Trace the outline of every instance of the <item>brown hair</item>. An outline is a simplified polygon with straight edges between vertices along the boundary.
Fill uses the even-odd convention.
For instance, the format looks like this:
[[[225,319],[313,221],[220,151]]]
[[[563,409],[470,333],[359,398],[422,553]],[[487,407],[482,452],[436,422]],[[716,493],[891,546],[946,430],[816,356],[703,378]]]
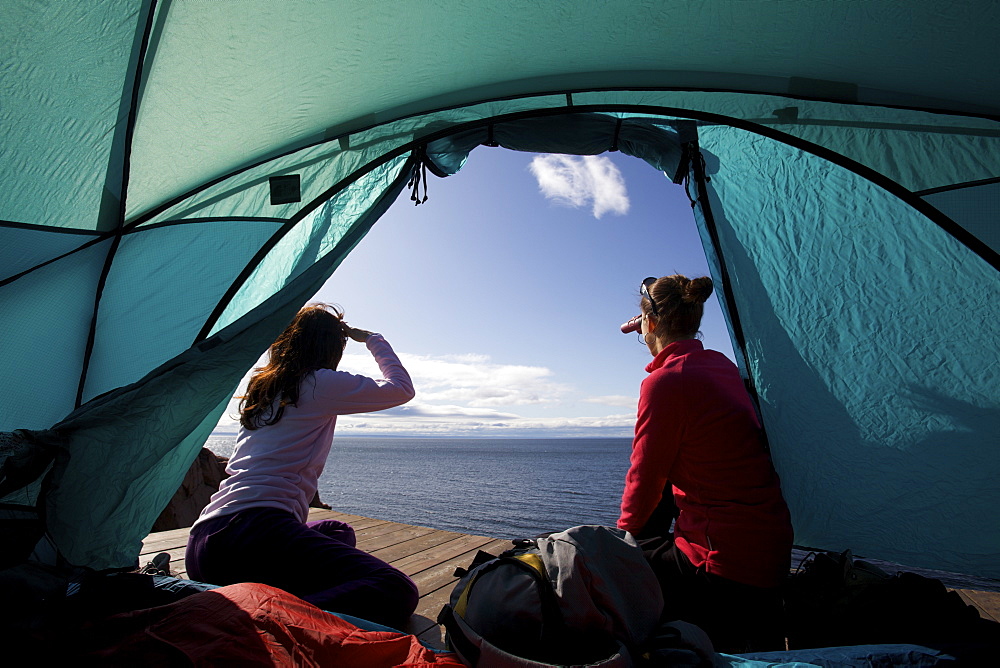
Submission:
[[[252,430],[279,422],[286,405],[296,405],[299,397],[299,387],[304,377],[315,370],[323,368],[336,369],[341,360],[347,339],[342,310],[335,306],[317,303],[308,305],[300,310],[292,321],[269,348],[269,359],[266,365],[255,369],[240,403],[240,423],[244,428]]]
[[[646,317],[653,316],[658,326],[654,331],[657,337],[675,340],[694,338],[699,330],[704,309],[704,303],[713,292],[713,281],[707,276],[691,279],[681,275],[672,275],[659,278],[647,289],[656,306],[656,314],[652,309],[648,299],[643,295],[640,306]]]

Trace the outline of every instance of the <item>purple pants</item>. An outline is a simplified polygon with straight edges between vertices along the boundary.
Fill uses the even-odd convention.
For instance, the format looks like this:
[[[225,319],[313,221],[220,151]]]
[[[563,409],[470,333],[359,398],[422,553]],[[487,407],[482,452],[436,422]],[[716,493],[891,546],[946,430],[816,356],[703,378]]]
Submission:
[[[211,519],[191,529],[185,557],[188,576],[193,580],[220,585],[248,582],[258,582],[285,590],[325,610],[347,614],[398,628],[403,626],[416,607],[418,596],[417,588],[410,578],[394,567],[355,547],[355,533],[350,525],[334,520],[325,520],[302,524],[289,512],[272,508],[252,508],[232,514]]]

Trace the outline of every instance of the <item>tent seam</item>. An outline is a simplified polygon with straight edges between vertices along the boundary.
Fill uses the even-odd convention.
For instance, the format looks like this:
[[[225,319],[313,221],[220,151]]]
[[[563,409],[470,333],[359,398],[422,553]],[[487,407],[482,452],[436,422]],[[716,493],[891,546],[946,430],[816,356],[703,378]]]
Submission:
[[[107,255],[95,292],[95,302],[82,364],[75,405],[79,407],[83,402],[83,396],[89,371],[93,350],[96,343],[96,331],[104,288],[121,241],[125,219],[132,143],[137,115],[138,98],[145,68],[147,50],[156,12],[157,0],[150,0],[147,10],[145,25],[143,29],[135,71],[130,74],[133,78],[129,113],[126,125],[122,161],[122,181],[120,195],[118,220],[114,234],[114,239]]]
[[[0,287],[3,287],[27,275],[48,265],[87,249],[104,241],[109,237],[102,236],[102,237],[91,240],[73,249],[39,264],[37,264],[21,272],[0,281]]]
[[[178,226],[188,224],[201,224],[217,222],[263,222],[284,224],[288,220],[279,218],[228,217],[203,218],[165,221],[122,231],[123,236],[134,235],[160,228]],[[77,247],[58,256],[45,261],[8,278],[0,280],[0,288],[48,265],[85,250],[97,244],[115,237],[117,233],[78,232],[88,234],[97,234],[97,237]],[[34,228],[46,231],[57,232],[48,228]]]
[[[953,184],[946,186],[936,187],[914,192],[915,195],[922,197],[939,193],[994,184],[1000,183],[1000,177],[990,178]]]
[[[273,217],[234,216],[230,217],[218,216],[216,217],[204,217],[188,219],[181,219],[167,220],[125,230],[123,234],[132,235],[159,228],[178,226],[188,224],[221,223],[228,222],[258,222],[284,224],[290,219]]]
[[[236,294],[253,272],[274,247],[293,227],[310,213],[344,189],[378,167],[389,162],[397,156],[387,154],[383,159],[374,161],[349,175],[317,197],[291,218],[262,245],[222,296],[191,345],[197,344],[207,338],[208,334],[215,325]],[[408,178],[413,167],[418,161],[414,153],[405,163],[401,172],[393,184]]]
[[[96,230],[88,230],[77,228],[59,227],[55,227],[48,225],[44,225],[11,221],[0,221],[0,228],[17,229],[21,229],[37,231],[58,234],[72,234],[104,237],[109,233]]]

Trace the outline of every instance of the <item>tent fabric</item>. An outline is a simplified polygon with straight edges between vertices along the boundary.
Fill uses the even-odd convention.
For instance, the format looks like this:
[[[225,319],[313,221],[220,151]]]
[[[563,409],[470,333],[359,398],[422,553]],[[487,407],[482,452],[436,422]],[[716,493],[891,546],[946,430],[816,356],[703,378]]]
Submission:
[[[1000,209],[1000,181],[934,192],[922,196],[927,202],[959,224],[994,251],[1000,253],[1000,225],[997,221],[997,213]]]
[[[3,146],[0,150],[0,306],[5,377],[19,379],[0,388],[0,431],[58,429],[68,437],[67,459],[54,464],[52,490],[42,495],[51,547],[70,562],[102,569],[129,567],[142,537],[176,487],[239,379],[297,309],[349,253],[422,163],[453,174],[476,145],[493,142],[516,149],[593,153],[615,148],[645,159],[673,180],[693,166],[686,146],[696,136],[711,182],[687,183],[714,276],[719,280],[740,366],[757,394],[776,465],[786,485],[799,542],[895,556],[907,563],[1000,577],[1000,538],[981,527],[995,526],[1000,455],[990,436],[1000,428],[996,349],[1000,211],[1000,89],[994,67],[1000,5],[976,2],[957,7],[919,0],[897,7],[884,4],[627,0],[573,4],[476,2],[457,13],[447,3],[403,10],[386,3],[291,0],[287,3],[124,0],[79,5],[43,0],[0,5]],[[298,197],[272,204],[272,177],[298,177]],[[34,501],[37,484],[0,502]]]
[[[371,206],[359,214],[349,227],[337,228],[339,243],[306,267],[286,266],[271,273],[273,294],[225,328],[149,372],[143,379],[93,398],[52,428],[52,432],[68,436],[70,458],[57,464],[53,476],[54,489],[43,501],[47,519],[48,539],[61,556],[70,563],[101,569],[125,568],[133,564],[149,528],[179,486],[187,470],[224,411],[234,387],[300,307],[316,292],[401,190],[406,181],[397,177]],[[320,217],[329,225],[338,220],[333,212]],[[126,442],[128,449],[107,446]]]
[[[303,2],[274,4],[258,0],[240,7],[204,1],[157,3],[153,45],[135,133],[129,217],[263,155],[429,110],[553,90],[591,90],[599,88],[687,88],[796,94],[911,106],[943,98],[945,110],[998,112],[1000,97],[986,63],[995,62],[996,52],[987,27],[1000,21],[1000,9],[986,2],[948,8],[923,0],[900,7],[821,2],[811,8],[777,0],[751,4],[659,2],[648,0],[576,3],[571,7],[549,7],[525,0],[496,5],[481,1],[457,11],[448,3],[402,9],[392,4]],[[822,24],[824,39],[812,37]]]
[[[0,9],[0,40],[3,44],[4,103],[0,110],[4,133],[2,172],[12,185],[0,203],[0,220],[63,228],[106,231],[117,222],[117,211],[110,208],[121,196],[123,151],[132,80],[127,76],[137,57],[137,35],[142,35],[140,16],[144,3],[127,0],[113,0],[99,5],[49,2],[9,3]]]
[[[974,572],[979,555],[997,553],[997,536],[981,525],[999,499],[988,491],[995,470],[976,464],[996,457],[990,426],[995,423],[996,371],[983,356],[1000,337],[1000,287],[995,270],[909,206],[855,174],[822,159],[775,141],[760,145],[757,136],[734,128],[701,128],[700,145],[710,155],[710,204],[732,283],[738,285],[736,300],[746,338],[745,351],[774,457],[795,524],[795,540],[802,545],[851,545],[854,550],[907,564],[933,561],[946,570]],[[930,489],[949,489],[947,509],[929,502]],[[979,327],[962,329],[974,312]],[[760,169],[766,163],[783,165],[782,171]],[[769,215],[746,215],[764,209]]]

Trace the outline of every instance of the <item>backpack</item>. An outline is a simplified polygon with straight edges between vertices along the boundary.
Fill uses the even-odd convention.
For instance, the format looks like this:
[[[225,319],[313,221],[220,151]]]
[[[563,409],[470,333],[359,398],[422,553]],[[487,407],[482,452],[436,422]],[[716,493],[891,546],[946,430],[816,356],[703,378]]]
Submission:
[[[437,620],[445,627],[448,646],[469,666],[515,666],[584,665],[614,668],[634,665],[634,653],[657,629],[663,601],[658,581],[632,536],[622,530],[588,524],[538,538],[513,540],[513,548],[496,557],[481,551],[468,570],[458,569],[455,574],[461,578]]]

